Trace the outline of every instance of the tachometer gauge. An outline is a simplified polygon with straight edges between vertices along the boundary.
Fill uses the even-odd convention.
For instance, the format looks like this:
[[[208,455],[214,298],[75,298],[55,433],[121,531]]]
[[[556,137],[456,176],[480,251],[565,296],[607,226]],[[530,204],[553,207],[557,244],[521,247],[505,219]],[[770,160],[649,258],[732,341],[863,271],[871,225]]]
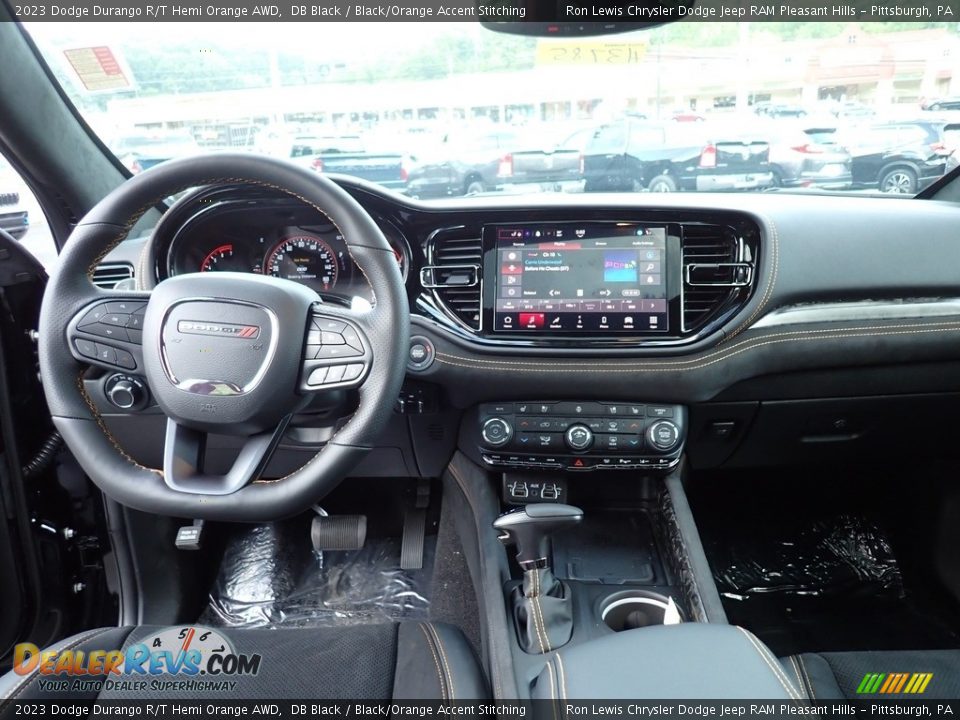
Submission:
[[[205,256],[200,265],[200,272],[232,270],[234,264],[234,246],[231,244],[225,244],[215,248]]]
[[[268,253],[263,273],[290,280],[299,281],[325,291],[331,290],[336,284],[338,276],[338,264],[336,255],[328,243],[316,237],[307,235],[298,235],[283,240]]]

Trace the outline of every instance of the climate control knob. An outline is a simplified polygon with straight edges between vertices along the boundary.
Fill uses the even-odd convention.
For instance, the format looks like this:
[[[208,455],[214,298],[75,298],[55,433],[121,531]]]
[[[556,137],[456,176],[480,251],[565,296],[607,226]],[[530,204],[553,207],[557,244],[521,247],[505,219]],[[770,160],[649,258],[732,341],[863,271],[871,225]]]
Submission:
[[[502,418],[496,417],[488,419],[483,425],[481,432],[482,437],[486,444],[491,447],[500,447],[508,443],[511,439],[513,435],[513,429],[509,423]]]
[[[667,452],[675,448],[680,440],[680,429],[675,423],[669,420],[661,420],[653,423],[648,429],[647,434],[648,441],[651,445],[660,451]]]
[[[568,428],[565,434],[565,441],[568,447],[575,451],[581,451],[589,449],[593,445],[594,435],[588,426],[581,424],[574,424]]]

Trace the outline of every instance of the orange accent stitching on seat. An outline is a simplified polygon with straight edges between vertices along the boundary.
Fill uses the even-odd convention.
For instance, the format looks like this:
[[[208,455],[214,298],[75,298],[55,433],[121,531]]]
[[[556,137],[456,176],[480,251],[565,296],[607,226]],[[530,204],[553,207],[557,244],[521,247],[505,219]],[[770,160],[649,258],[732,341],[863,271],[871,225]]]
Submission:
[[[423,623],[418,623],[419,627],[426,637],[427,644],[433,657],[438,677],[442,699],[449,699],[445,684],[443,675],[441,671],[437,654],[433,647],[433,643],[431,638]]]
[[[453,674],[449,665],[442,641],[435,627],[432,624],[427,626],[428,630],[433,634],[446,673],[447,683],[449,690],[450,700],[455,701],[456,697],[453,680]]]

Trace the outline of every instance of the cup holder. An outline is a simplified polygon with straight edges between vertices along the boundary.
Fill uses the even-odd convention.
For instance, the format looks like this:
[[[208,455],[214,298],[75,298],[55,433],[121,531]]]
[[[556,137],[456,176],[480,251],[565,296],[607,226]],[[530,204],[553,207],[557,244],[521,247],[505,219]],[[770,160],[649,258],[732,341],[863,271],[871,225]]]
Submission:
[[[612,595],[605,599],[600,608],[601,619],[611,629],[616,632],[655,625],[672,624],[682,621],[679,609],[668,597],[655,593],[643,591],[627,591]]]

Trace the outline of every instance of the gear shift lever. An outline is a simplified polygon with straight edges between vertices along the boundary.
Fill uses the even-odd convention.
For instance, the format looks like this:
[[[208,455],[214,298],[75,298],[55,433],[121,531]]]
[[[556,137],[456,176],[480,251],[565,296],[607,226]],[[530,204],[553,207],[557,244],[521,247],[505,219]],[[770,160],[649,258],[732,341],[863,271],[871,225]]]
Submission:
[[[528,505],[500,516],[492,525],[500,532],[500,540],[506,544],[515,544],[517,548],[516,560],[523,570],[549,567],[548,553],[549,549],[549,537],[556,530],[578,524],[583,519],[583,510],[570,505],[553,503],[541,503]]]
[[[514,620],[520,645],[528,653],[547,653],[567,643],[572,635],[572,603],[568,588],[553,574],[548,557],[550,535],[561,528],[573,526],[582,520],[584,511],[574,506],[551,503],[529,505],[501,516],[493,523],[503,543],[517,545],[517,561],[524,572],[523,584],[511,592]]]

